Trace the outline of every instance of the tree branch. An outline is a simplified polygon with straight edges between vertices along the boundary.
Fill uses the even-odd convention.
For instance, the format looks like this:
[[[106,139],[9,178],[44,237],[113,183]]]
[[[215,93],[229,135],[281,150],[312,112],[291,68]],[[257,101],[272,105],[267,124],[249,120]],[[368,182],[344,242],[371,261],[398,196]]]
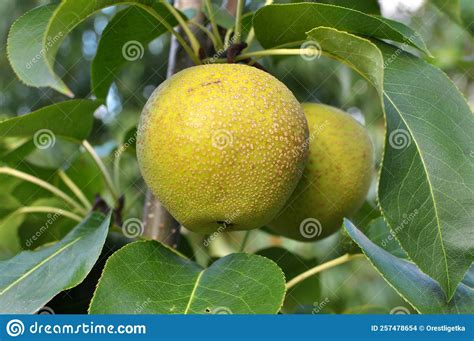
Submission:
[[[176,247],[179,240],[180,230],[180,225],[154,196],[148,188],[146,196],[143,217],[144,231],[144,236],[157,240],[165,244]],[[167,75],[168,78],[174,74],[184,69],[195,65],[174,37],[171,42],[168,66]],[[201,0],[175,0],[175,7],[180,10],[195,9],[197,14],[193,20],[201,25],[204,20],[201,10],[202,5]],[[191,26],[190,28],[199,40],[202,46],[208,46],[209,42],[205,35],[195,26]]]

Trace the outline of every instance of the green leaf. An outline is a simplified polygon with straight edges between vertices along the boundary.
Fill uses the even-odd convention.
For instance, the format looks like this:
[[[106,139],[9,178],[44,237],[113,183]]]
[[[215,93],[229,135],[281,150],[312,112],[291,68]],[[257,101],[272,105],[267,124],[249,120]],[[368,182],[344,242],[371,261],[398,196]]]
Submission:
[[[263,47],[267,48],[304,42],[308,38],[305,33],[319,26],[329,27],[355,34],[403,43],[415,47],[429,55],[425,44],[418,34],[410,28],[398,22],[377,16],[373,16],[351,9],[331,5],[315,3],[303,3],[299,4],[270,5],[257,10],[253,22],[256,36]]]
[[[2,191],[0,194],[0,219],[2,219],[7,215],[8,215],[14,210],[20,207],[21,203],[11,194],[7,190],[3,191],[3,186],[2,187]],[[3,185],[3,181],[2,184]]]
[[[212,3],[212,8],[217,25],[226,29],[229,29],[234,27],[235,23],[235,17],[231,15],[227,9],[214,3]],[[203,12],[206,16],[208,19],[210,16],[208,10],[206,6],[203,6]]]
[[[105,98],[111,85],[122,65],[129,61],[138,60],[143,54],[147,44],[167,31],[167,28],[163,25],[153,15],[149,14],[146,10],[139,7],[129,7],[115,15],[104,30],[99,43],[96,55],[92,63],[91,72],[92,90],[98,98]],[[176,19],[170,15],[164,5],[156,4],[155,8],[168,23],[171,27],[177,25]]]
[[[7,48],[9,60],[18,77],[28,85],[38,87],[48,86],[68,96],[74,96],[70,90],[54,72],[54,63],[57,52],[63,40],[76,26],[99,10],[116,5],[125,4],[139,6],[155,17],[159,21],[171,15],[168,10],[164,15],[163,5],[156,1],[142,0],[99,0],[91,2],[90,0],[64,0],[58,5],[50,5],[39,7],[28,12],[17,20],[12,27],[9,34]]]
[[[366,234],[369,239],[378,246],[385,250],[391,254],[399,258],[407,258],[406,252],[402,249],[399,243],[396,239],[396,233],[391,231],[384,219],[380,217],[372,221],[371,221],[367,228]]]
[[[457,284],[461,281],[474,259],[474,231],[471,226],[474,216],[474,164],[469,156],[474,144],[474,122],[473,115],[463,96],[443,72],[420,59],[405,53],[400,53],[394,48],[381,43],[380,47],[385,60],[384,100],[387,125],[387,135],[383,165],[379,185],[379,199],[383,214],[411,259],[426,273],[439,282],[449,298],[454,294]]]
[[[99,102],[88,100],[71,100],[47,106],[28,114],[13,118],[0,122],[0,137],[2,138],[15,136],[20,137],[35,137],[37,143],[41,146],[47,143],[52,143],[56,136],[78,141],[87,138],[92,128],[94,110],[99,106]]]
[[[136,149],[137,127],[131,127],[125,134],[122,145],[118,147],[121,150],[132,153],[134,155],[135,155]]]
[[[471,35],[474,35],[474,2],[471,0],[461,0],[461,17],[462,21],[464,24],[465,29],[470,32]]]
[[[474,264],[473,264],[468,271],[462,282],[463,283],[469,287],[473,289],[474,289]]]
[[[406,300],[418,311],[425,314],[470,314],[474,313],[474,290],[463,283],[459,284],[455,292],[451,301],[447,303],[445,294],[439,284],[416,267],[416,265],[406,260],[395,257],[372,242],[349,221],[345,220],[344,225],[348,233],[361,248],[372,264],[381,274],[388,283]]]
[[[317,3],[322,3],[329,4],[349,8],[370,14],[375,14],[380,15],[380,8],[378,0],[362,0],[364,1],[358,0],[318,0]],[[275,0],[274,3],[296,3],[309,2],[304,0]]]
[[[381,213],[379,209],[375,207],[370,203],[366,201],[363,205],[356,213],[351,216],[351,220],[353,221],[355,225],[360,227],[364,232],[366,228],[366,227],[374,220],[380,217],[381,217]]]
[[[10,30],[7,42],[7,52],[10,63],[18,78],[23,81],[26,85],[37,87],[50,87],[71,97],[72,93],[59,77],[55,74],[51,65],[44,60],[46,48],[51,48],[51,45],[59,45],[63,37],[63,32],[55,37],[50,37],[49,41],[45,39],[45,31],[49,21],[55,10],[58,5],[49,5],[38,7],[28,12],[15,21]]]
[[[431,0],[432,3],[441,11],[447,15],[454,21],[460,24],[461,22],[461,7],[460,0]]]
[[[66,234],[74,225],[74,221],[60,215],[56,215],[52,213],[35,213],[21,211],[24,207],[15,196],[3,194],[0,198],[0,203],[4,208],[8,210],[8,214],[0,220],[0,260],[6,259],[10,258],[24,249],[33,249],[48,242],[56,242]],[[36,200],[28,204],[29,207],[40,206],[54,207],[67,210],[67,204],[60,200],[54,197],[50,197]]]
[[[14,212],[7,216],[3,217],[0,221],[0,265],[2,260],[10,258],[22,250],[20,239],[18,235],[18,230],[19,226],[23,223],[24,219],[24,215],[19,215]],[[1,303],[1,297],[0,300]]]
[[[58,242],[63,238],[77,225],[77,221],[58,213],[44,212],[24,212],[20,209],[17,214],[24,216],[24,221],[18,228],[17,233],[23,250],[33,250],[46,244]],[[45,198],[39,199],[29,205],[31,207],[53,207],[68,211],[68,205],[63,200],[54,197]]]
[[[313,308],[314,302],[319,302],[321,289],[319,276],[311,276],[290,289],[286,295],[284,304],[282,308],[282,312],[287,313],[292,313],[305,311],[305,308],[309,307]],[[294,254],[282,248],[276,247],[272,247],[257,251],[257,254],[273,260],[284,271],[287,282],[300,274],[318,265],[317,259],[305,259]]]
[[[98,259],[107,235],[110,218],[110,214],[106,217],[98,213],[93,213],[76,227],[61,241],[49,247],[43,248],[37,251],[25,251],[6,261],[0,261],[0,313],[34,313],[58,293],[62,291],[73,287],[82,282]]]
[[[3,164],[12,165],[16,167],[22,162],[24,161],[27,156],[33,152],[36,148],[35,144],[33,140],[29,140],[14,148],[9,150],[1,155],[0,159]],[[2,125],[2,122],[0,122],[0,130]]]
[[[376,88],[379,93],[383,93],[383,59],[380,50],[373,43],[368,40],[360,38],[354,35],[331,28],[327,27],[319,27],[308,32],[308,37],[316,41],[323,51],[327,51],[332,57],[341,61],[358,70],[359,73]]]
[[[346,63],[366,78],[380,91],[380,85],[375,83],[374,75],[383,73],[383,95],[387,126],[387,137],[379,187],[379,200],[381,208],[392,230],[408,255],[422,270],[439,282],[449,298],[453,295],[455,289],[474,259],[474,233],[471,227],[474,216],[474,163],[468,159],[474,143],[474,135],[467,132],[474,131],[474,122],[472,113],[464,98],[443,72],[422,60],[384,43],[377,43],[383,59],[376,61],[377,55],[373,50],[374,45],[367,40],[353,36],[348,33],[322,28],[318,28],[322,36],[326,29],[330,42],[322,39],[321,48],[329,55]],[[354,55],[348,53],[352,48]],[[406,221],[407,216],[413,217]]]
[[[466,30],[472,35],[474,34],[474,2],[471,0],[431,0],[431,3],[435,6],[442,12],[448,16],[451,20]]]
[[[225,314],[274,314],[278,312],[283,302],[285,291],[285,282],[283,274],[276,264],[264,257],[240,253],[230,255],[220,259],[205,269],[169,248],[155,241],[142,241],[127,245],[110,257],[105,267],[90,307],[90,313],[95,314],[120,313],[167,314],[204,314],[208,313]]]
[[[374,14],[379,15],[381,14],[380,10],[380,6],[377,0],[366,0],[362,1],[358,0],[323,0],[322,3],[330,4],[339,6],[349,8],[363,12],[369,14]]]
[[[94,202],[97,193],[101,193],[104,189],[104,181],[98,174],[97,166],[88,153],[84,153],[74,160],[65,170],[67,175],[81,190],[90,202]],[[66,185],[61,181],[58,186],[59,188],[72,196],[74,195]]]

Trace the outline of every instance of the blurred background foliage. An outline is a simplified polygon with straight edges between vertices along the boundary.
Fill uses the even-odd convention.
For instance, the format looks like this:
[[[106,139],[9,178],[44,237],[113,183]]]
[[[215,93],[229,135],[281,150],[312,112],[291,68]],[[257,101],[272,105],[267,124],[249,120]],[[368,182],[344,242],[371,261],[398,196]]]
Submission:
[[[300,101],[322,102],[342,108],[367,125],[377,151],[377,162],[381,159],[384,134],[382,110],[375,90],[357,74],[338,62],[322,57],[312,62],[297,56],[262,60],[264,67],[287,85]],[[143,58],[126,64],[109,92],[107,103],[96,112],[93,132],[89,139],[109,167],[113,169],[117,148],[130,140],[141,109],[152,92],[166,77],[169,42],[169,35],[164,35],[148,45]],[[451,20],[433,5],[421,0],[393,0],[375,1],[327,0],[326,3],[341,4],[404,22],[421,34],[434,57],[428,61],[443,69],[474,107],[474,43],[469,33]],[[320,275],[310,294],[304,288],[288,297],[285,307],[287,312],[326,313],[387,313],[396,306],[409,307],[366,261],[361,259],[327,271]],[[9,215],[12,210],[21,206],[50,204],[52,200],[49,193],[33,185],[0,176],[0,259],[8,258],[23,249],[32,249],[60,239],[75,223],[60,217],[48,230],[32,243],[27,241],[50,217],[45,214]],[[2,139],[0,143],[0,157],[17,157],[15,167],[59,185],[57,170],[62,169],[80,186],[91,201],[97,193],[105,197],[103,182],[93,163],[78,145],[59,139],[54,147],[43,150],[28,148],[28,141],[16,139]],[[0,53],[0,119],[26,114],[47,105],[66,100],[65,96],[46,88],[38,89],[25,86],[16,77],[7,61],[6,41],[9,28],[15,19],[34,7],[51,2],[46,0],[30,1],[2,0],[0,4],[0,38],[2,42]],[[91,98],[90,67],[102,32],[110,20],[121,8],[113,7],[97,13],[67,36],[58,53],[56,70],[78,98]],[[303,271],[311,265],[331,259],[353,247],[342,232],[317,243],[306,244],[288,240],[259,231],[252,231],[245,252],[260,252],[275,259],[290,278],[295,267]],[[181,241],[180,250],[204,265],[228,253],[238,251],[243,239],[243,233],[222,233],[212,239],[186,232],[186,238]],[[127,148],[121,156],[119,173],[121,190],[125,195],[124,219],[141,216],[145,187],[139,173],[133,148]],[[81,286],[59,295],[50,304],[58,312],[85,312],[89,296],[95,286],[99,270],[92,273]],[[366,225],[375,205],[376,183],[374,182],[368,198],[368,203],[355,219]],[[112,235],[107,242],[102,259],[127,241],[117,235]],[[10,243],[11,226],[18,226],[19,236],[17,243]],[[247,1],[248,10],[256,10],[265,1]],[[290,250],[292,254],[282,252],[281,247]],[[63,191],[69,190],[61,184]]]

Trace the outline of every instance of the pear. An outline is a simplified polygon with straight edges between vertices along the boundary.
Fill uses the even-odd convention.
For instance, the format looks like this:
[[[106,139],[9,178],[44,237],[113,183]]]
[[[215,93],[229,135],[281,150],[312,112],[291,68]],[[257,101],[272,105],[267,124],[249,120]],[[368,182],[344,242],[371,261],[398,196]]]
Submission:
[[[327,105],[306,103],[302,105],[307,119],[310,131],[308,163],[301,179],[285,207],[269,225],[274,232],[292,239],[303,241],[309,241],[321,239],[335,232],[341,227],[344,217],[348,217],[360,208],[365,200],[371,182],[374,161],[373,146],[366,130],[363,126],[348,114],[336,108]]]
[[[144,180],[154,194],[175,218],[186,228],[199,233],[211,233],[225,228],[230,230],[248,230],[264,226],[281,210],[295,188],[303,172],[307,158],[308,127],[301,105],[285,85],[269,74],[250,66],[234,64],[213,64],[188,68],[174,75],[159,86],[153,93],[144,108],[140,118],[137,137],[137,153],[139,166]]]

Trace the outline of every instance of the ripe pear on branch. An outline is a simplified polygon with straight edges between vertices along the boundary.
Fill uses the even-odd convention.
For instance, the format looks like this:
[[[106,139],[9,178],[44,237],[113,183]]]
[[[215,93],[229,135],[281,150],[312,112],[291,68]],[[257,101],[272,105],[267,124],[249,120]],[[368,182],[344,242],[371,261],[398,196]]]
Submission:
[[[260,227],[266,224],[281,210],[295,188],[304,169],[307,157],[308,126],[301,106],[289,89],[270,74],[249,66],[237,64],[215,64],[192,67],[175,74],[158,87],[147,102],[140,119],[137,142],[137,156],[142,175],[154,194],[180,223],[191,230],[202,233],[212,233],[222,226],[235,230],[246,230]]]
[[[321,239],[337,231],[341,226],[344,217],[348,217],[359,209],[365,200],[372,178],[374,157],[373,146],[366,130],[363,126],[348,114],[336,108],[327,105],[307,103],[303,105],[310,132],[308,162],[301,179],[292,195],[282,211],[269,225],[272,230],[283,236],[302,241],[309,241]]]

